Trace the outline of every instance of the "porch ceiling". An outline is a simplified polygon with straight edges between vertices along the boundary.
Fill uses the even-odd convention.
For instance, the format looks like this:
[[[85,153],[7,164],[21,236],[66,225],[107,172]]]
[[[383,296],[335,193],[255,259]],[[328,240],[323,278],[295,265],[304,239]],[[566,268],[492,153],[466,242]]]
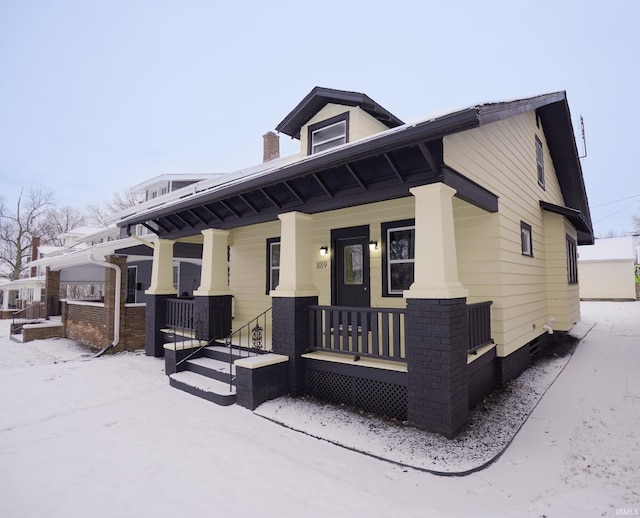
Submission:
[[[207,228],[230,229],[241,226],[275,220],[280,213],[298,210],[309,214],[408,196],[410,187],[443,181],[457,189],[459,197],[486,210],[497,211],[497,197],[443,164],[443,149],[442,138],[426,142],[402,143],[386,150],[373,145],[369,151],[361,151],[359,147],[351,150],[360,152],[330,154],[295,164],[276,174],[266,175],[199,198],[130,218],[126,222],[127,228],[140,223],[164,238],[175,238],[196,234]]]

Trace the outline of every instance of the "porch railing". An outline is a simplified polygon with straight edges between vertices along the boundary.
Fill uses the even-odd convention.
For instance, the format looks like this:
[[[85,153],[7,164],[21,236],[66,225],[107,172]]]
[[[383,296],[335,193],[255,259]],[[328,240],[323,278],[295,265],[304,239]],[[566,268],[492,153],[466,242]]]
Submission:
[[[40,319],[44,319],[47,317],[46,308],[46,304],[43,302],[37,302],[21,310],[14,313],[12,323],[10,327],[10,334],[16,334],[21,331],[23,325]]]
[[[190,330],[194,330],[194,301],[189,299],[167,299],[166,316],[165,322],[166,326],[176,329]]]
[[[468,312],[469,332],[469,353],[475,353],[481,347],[493,342],[491,335],[491,325],[490,308],[493,301],[486,301],[467,305]]]
[[[405,360],[404,323],[405,309],[322,306],[309,306],[309,342],[311,350],[328,351],[352,355],[357,359],[364,357],[380,358],[401,361]]]

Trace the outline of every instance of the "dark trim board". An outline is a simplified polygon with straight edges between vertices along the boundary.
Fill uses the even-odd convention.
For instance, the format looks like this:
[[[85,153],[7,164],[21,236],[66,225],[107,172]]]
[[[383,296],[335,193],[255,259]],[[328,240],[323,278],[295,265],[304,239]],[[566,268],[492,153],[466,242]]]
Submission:
[[[498,365],[495,345],[491,350],[467,365],[469,380],[469,409],[473,408],[485,398],[498,384]]]

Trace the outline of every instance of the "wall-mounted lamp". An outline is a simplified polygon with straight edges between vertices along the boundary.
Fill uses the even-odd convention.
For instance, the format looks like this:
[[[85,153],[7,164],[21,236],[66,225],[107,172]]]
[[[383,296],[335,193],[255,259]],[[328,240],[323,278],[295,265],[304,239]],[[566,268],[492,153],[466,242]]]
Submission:
[[[378,245],[377,241],[370,241],[369,243],[369,247],[370,251],[373,251],[378,249]]]
[[[323,255],[323,256],[328,254],[328,247],[326,246],[321,246],[320,250],[320,254]]]

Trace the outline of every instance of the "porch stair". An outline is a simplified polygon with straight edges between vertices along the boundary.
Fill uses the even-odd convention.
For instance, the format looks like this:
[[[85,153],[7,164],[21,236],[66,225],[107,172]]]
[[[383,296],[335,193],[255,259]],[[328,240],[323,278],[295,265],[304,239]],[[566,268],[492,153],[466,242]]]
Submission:
[[[197,356],[184,361],[184,369],[169,376],[171,386],[207,400],[222,406],[228,406],[236,403],[235,377],[235,369],[233,362],[240,357],[234,354],[230,356],[228,348],[219,346],[207,346],[200,351]]]

